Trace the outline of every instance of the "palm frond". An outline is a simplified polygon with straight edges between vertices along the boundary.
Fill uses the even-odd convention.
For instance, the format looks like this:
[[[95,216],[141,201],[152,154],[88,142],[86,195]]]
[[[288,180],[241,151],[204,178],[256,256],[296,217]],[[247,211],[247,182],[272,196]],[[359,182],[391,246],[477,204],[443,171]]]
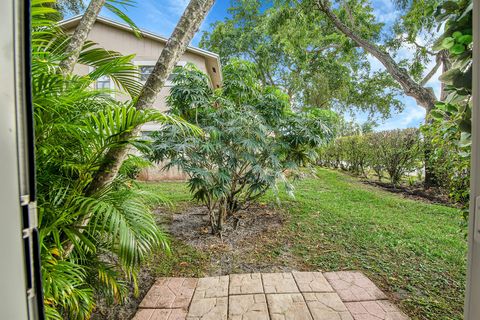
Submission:
[[[126,10],[128,6],[134,6],[136,3],[136,1],[130,0],[107,0],[104,6],[107,9],[127,24],[132,30],[137,37],[141,37],[140,29],[138,27],[134,22],[123,10],[119,8],[119,6],[124,8],[122,9]]]

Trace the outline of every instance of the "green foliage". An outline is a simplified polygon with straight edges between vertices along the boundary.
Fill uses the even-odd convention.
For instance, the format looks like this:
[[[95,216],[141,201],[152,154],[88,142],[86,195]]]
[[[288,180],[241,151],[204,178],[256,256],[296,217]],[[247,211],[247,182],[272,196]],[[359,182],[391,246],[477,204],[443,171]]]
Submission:
[[[438,185],[448,193],[453,201],[460,204],[467,204],[469,197],[470,167],[470,134],[461,131],[455,121],[439,119],[434,119],[429,124],[422,127],[422,134],[431,141],[432,151],[430,154],[428,165],[433,169]]]
[[[339,138],[334,142],[338,145],[334,148],[342,155],[341,158],[337,156],[335,159],[339,159],[341,168],[347,170],[351,171],[357,174],[365,175],[365,171],[367,163],[368,147],[364,138],[359,135],[349,136]]]
[[[435,17],[438,21],[445,24],[444,34],[437,39],[434,49],[439,50],[448,50],[452,67],[441,75],[440,79],[445,85],[448,95],[444,102],[438,102],[430,114],[430,121],[421,128],[425,136],[431,140],[432,145],[431,158],[427,164],[433,169],[441,186],[449,192],[451,197],[454,201],[465,205],[465,217],[468,213],[466,207],[469,197],[470,158],[471,154],[472,80],[472,15],[473,3],[469,0],[461,1],[446,1],[437,8]]]
[[[308,0],[298,2],[286,1],[278,1],[265,5],[256,0],[234,0],[229,10],[231,16],[224,21],[213,24],[212,31],[203,35],[200,46],[219,54],[224,64],[232,58],[241,58],[253,62],[254,71],[263,86],[275,85],[284,89],[292,100],[292,104],[299,108],[307,107],[348,110],[354,108],[373,114],[377,112],[386,118],[392,110],[401,110],[403,106],[398,99],[399,87],[386,72],[371,72],[370,65],[364,52],[359,51],[357,47],[350,39],[333,28],[327,19],[313,10],[314,4]],[[349,9],[341,8],[338,14],[343,18],[348,19],[353,11],[356,20],[354,24],[365,39],[379,39],[382,24],[374,22],[372,8],[367,1],[348,1]]]
[[[121,103],[113,99],[111,91],[94,89],[94,81],[101,76],[109,76],[133,99],[140,88],[137,70],[128,57],[96,47],[91,42],[85,45],[80,56],[80,63],[96,68],[87,75],[70,75],[64,78],[59,71],[58,63],[63,59],[63,51],[69,37],[61,32],[50,18],[56,12],[49,5],[51,1],[38,0],[33,2],[32,11],[32,96],[34,105],[39,227],[46,315],[50,319],[88,319],[95,305],[95,297],[100,296],[110,302],[122,302],[132,286],[136,288],[137,269],[154,248],[168,248],[166,236],[158,227],[148,204],[162,200],[140,189],[128,177],[130,171],[125,168],[120,176],[105,188],[94,193],[87,192],[90,182],[105,160],[104,155],[108,150],[129,144],[143,150],[149,143],[137,137],[127,140],[123,137],[138,126],[150,121],[175,123],[175,119],[152,110],[139,111],[133,108],[131,101]]]
[[[452,66],[448,71],[444,72],[439,79],[447,85],[446,90],[450,92],[450,95],[446,102],[457,103],[468,98],[471,94],[472,86],[472,43],[473,39],[472,30],[472,17],[473,3],[470,1],[447,1],[437,9],[437,20],[446,24],[444,34],[435,42],[434,50],[448,50],[452,61]]]
[[[288,97],[275,87],[263,87],[257,80],[253,64],[245,61],[233,60],[224,67],[224,87],[214,92],[208,87],[208,78],[192,65],[176,70],[174,82],[168,102],[172,113],[183,116],[187,120],[196,124],[204,130],[202,136],[182,136],[177,128],[168,125],[154,134],[153,158],[158,161],[168,160],[167,169],[173,166],[180,167],[189,177],[189,186],[194,198],[206,205],[210,212],[212,232],[221,232],[223,219],[231,216],[237,211],[257,199],[270,189],[276,190],[278,181],[283,181],[291,193],[291,188],[286,176],[286,170],[291,171],[314,160],[316,156],[314,148],[320,145],[329,133],[325,127],[321,118],[311,113],[294,113],[290,110]]]
[[[64,15],[70,13],[76,14],[80,14],[85,8],[85,4],[83,0],[57,0],[55,4],[56,9]]]
[[[422,162],[422,143],[417,129],[412,128],[410,129],[385,131],[372,134],[369,136],[380,135],[370,139],[369,150],[373,150],[370,152],[378,152],[379,156],[374,158],[378,161],[377,163],[373,162],[371,166],[382,166],[389,175],[392,184],[396,185],[406,173],[412,172],[420,167]]]
[[[422,167],[423,162],[422,151],[422,143],[418,129],[410,129],[398,130],[394,130],[368,133],[363,135],[354,135],[337,138],[334,142],[320,149],[321,159],[320,163],[324,165],[342,169],[366,176],[367,169],[373,170],[380,180],[384,172],[388,173],[391,183],[395,185],[399,183],[404,176]]]

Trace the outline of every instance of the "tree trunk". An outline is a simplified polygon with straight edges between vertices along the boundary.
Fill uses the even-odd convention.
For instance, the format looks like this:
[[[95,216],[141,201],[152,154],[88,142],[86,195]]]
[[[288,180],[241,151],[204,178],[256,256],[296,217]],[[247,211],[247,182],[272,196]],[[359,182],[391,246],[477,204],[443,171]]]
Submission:
[[[401,68],[389,54],[383,51],[375,45],[357,34],[347,26],[331,11],[329,1],[327,0],[315,0],[320,11],[324,12],[336,27],[343,33],[354,41],[366,51],[378,59],[385,67],[390,74],[402,87],[406,95],[413,97],[419,105],[425,108],[427,116],[433,108],[437,100],[432,88],[427,88],[412,79],[405,69]],[[425,186],[428,187],[435,185],[435,174],[427,164],[429,161],[430,152],[426,151],[425,154]]]
[[[97,18],[100,11],[105,3],[106,0],[91,0],[91,1],[80,21],[72,36],[68,45],[65,51],[65,59],[59,64],[60,71],[64,76],[72,73],[75,65],[79,57],[80,53]]]
[[[141,110],[151,108],[170,73],[171,73],[207,14],[215,0],[191,0],[185,11],[172,34],[161,53],[152,73],[147,80],[139,96],[135,105],[136,109]],[[93,193],[107,185],[116,177],[123,162],[129,151],[128,147],[125,146],[109,150],[106,155],[104,162],[88,188],[89,193]],[[138,135],[140,128],[137,128],[131,132],[125,135],[125,139]]]
[[[324,12],[336,27],[343,33],[354,41],[366,51],[378,59],[385,67],[390,74],[402,87],[406,95],[413,97],[417,102],[420,105],[426,109],[427,114],[432,110],[437,99],[434,94],[433,89],[424,87],[422,86],[412,79],[405,69],[401,68],[388,53],[383,51],[375,45],[358,35],[341,21],[331,10],[328,0],[317,0],[316,2],[320,11]]]
[[[164,85],[167,78],[177,63],[195,34],[215,1],[216,0],[191,0],[168,41],[161,53],[152,73],[147,80],[136,102],[135,107],[140,110],[151,108],[158,94]],[[116,177],[123,162],[131,149],[127,145],[108,150],[102,164],[86,190],[86,194],[90,195],[101,189],[111,183]],[[125,141],[138,135],[140,131],[140,126],[128,133],[125,133],[122,137]],[[91,215],[86,215],[80,223],[80,227],[86,227],[91,219]],[[69,243],[66,247],[65,252],[65,256],[69,255],[73,249],[73,243]]]
[[[442,62],[442,74],[448,71],[451,67],[451,63],[449,59],[449,54],[448,50],[443,50],[440,52],[441,56],[440,58]],[[440,100],[443,101],[446,99],[448,94],[445,89],[445,83],[443,82],[441,82],[441,89]]]
[[[217,234],[221,237],[222,237],[223,227],[224,220],[226,216],[227,207],[226,209],[227,204],[226,199],[225,201],[220,203],[220,205],[218,209],[217,226]]]

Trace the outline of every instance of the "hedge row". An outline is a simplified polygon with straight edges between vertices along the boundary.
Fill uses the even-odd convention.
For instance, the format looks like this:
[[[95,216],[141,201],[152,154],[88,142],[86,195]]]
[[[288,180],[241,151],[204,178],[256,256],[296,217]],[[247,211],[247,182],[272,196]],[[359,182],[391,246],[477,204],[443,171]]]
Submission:
[[[340,168],[361,175],[366,176],[370,173],[374,173],[380,180],[387,175],[393,185],[398,184],[405,175],[422,171],[424,166],[424,158],[423,145],[419,130],[410,127],[409,129],[384,131],[352,136],[347,136],[338,138],[328,145],[323,147],[319,151],[320,165],[333,168]]]

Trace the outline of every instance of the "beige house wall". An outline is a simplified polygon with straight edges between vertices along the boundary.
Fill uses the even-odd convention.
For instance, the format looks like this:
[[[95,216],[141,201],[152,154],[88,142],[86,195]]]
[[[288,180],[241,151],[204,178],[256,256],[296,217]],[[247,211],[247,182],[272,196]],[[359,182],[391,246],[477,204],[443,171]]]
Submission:
[[[165,43],[165,39],[148,32],[142,31],[142,37],[136,37],[130,29],[113,21],[103,18],[99,18],[95,24],[89,35],[89,39],[105,49],[115,51],[125,55],[134,55],[133,63],[137,65],[154,65],[163,50]],[[218,56],[214,54],[195,48],[189,47],[180,59],[180,64],[191,63],[209,76],[213,87],[219,87],[221,82],[221,68]],[[171,169],[167,171],[161,170],[163,163],[144,170],[140,175],[138,179],[147,181],[168,180],[183,180],[187,176],[178,169]],[[167,111],[166,97],[169,95],[170,87],[168,82],[165,87],[161,90],[157,97],[154,107],[162,111]],[[74,19],[70,19],[60,24],[66,32],[73,32],[78,22]],[[75,73],[83,75],[92,71],[89,66],[80,65],[76,65],[74,71]],[[147,132],[155,131],[159,128],[158,124],[150,123],[142,126],[142,131]],[[120,93],[115,93],[115,97],[120,100],[128,100],[127,96]]]
[[[99,46],[105,49],[119,52],[123,55],[134,55],[133,62],[139,65],[154,65],[164,47],[163,43],[147,37],[137,38],[131,31],[127,31],[116,28],[109,25],[96,22],[93,28],[89,35],[89,40],[99,44]],[[207,68],[207,59],[197,54],[186,51],[180,59],[181,62],[192,63],[202,71],[207,74],[211,73]],[[167,111],[166,98],[169,94],[170,87],[167,85],[160,92],[154,105],[155,108],[163,111]],[[80,65],[76,65],[75,70],[76,74],[86,74],[91,71],[88,66]],[[122,100],[127,98],[117,94],[117,98]]]

